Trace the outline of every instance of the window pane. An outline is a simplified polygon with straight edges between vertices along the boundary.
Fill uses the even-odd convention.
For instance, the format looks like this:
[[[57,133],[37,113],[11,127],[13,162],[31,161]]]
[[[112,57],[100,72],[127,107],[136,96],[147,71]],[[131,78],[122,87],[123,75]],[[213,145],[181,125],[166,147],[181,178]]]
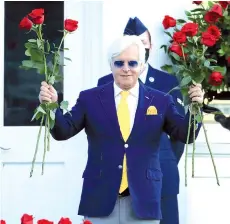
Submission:
[[[24,43],[29,39],[35,38],[36,36],[34,32],[28,34],[23,30],[19,30],[18,25],[22,18],[36,8],[44,8],[45,12],[45,26],[43,26],[44,38],[49,40],[50,43],[55,43],[59,45],[63,33],[57,31],[63,29],[64,11],[64,1],[33,1],[29,2],[25,1],[14,1],[16,2],[5,1],[5,26],[4,30],[5,34],[4,52],[4,126],[35,126],[39,123],[35,121],[31,122],[31,121],[35,108],[39,105],[38,96],[40,88],[40,84],[44,79],[44,75],[37,74],[35,69],[26,71],[19,68],[22,60],[27,60],[27,56],[25,54],[25,50]],[[59,95],[59,100],[62,100],[63,96],[63,83],[61,82],[55,85]],[[63,64],[63,57],[62,62]]]

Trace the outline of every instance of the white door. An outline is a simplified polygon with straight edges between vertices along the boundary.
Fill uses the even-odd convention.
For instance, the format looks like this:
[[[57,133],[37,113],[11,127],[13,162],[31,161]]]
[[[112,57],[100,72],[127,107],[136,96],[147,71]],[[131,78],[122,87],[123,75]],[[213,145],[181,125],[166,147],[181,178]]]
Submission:
[[[84,132],[66,142],[59,142],[51,139],[51,150],[47,154],[44,175],[41,175],[41,165],[43,150],[43,135],[41,140],[33,177],[29,177],[31,165],[35,147],[38,130],[38,126],[30,126],[32,111],[35,107],[39,90],[39,75],[34,72],[27,72],[18,69],[21,60],[26,60],[23,55],[24,46],[20,39],[28,38],[24,31],[18,30],[18,24],[25,14],[36,8],[45,8],[46,15],[47,35],[55,42],[58,38],[58,33],[54,31],[62,28],[62,21],[67,18],[79,20],[79,29],[75,34],[68,36],[64,46],[70,49],[65,56],[71,58],[73,62],[67,62],[64,71],[64,85],[59,85],[58,89],[60,93],[64,92],[64,99],[70,101],[70,107],[74,104],[81,90],[95,86],[97,79],[100,75],[101,63],[97,58],[101,58],[101,46],[102,21],[101,16],[102,2],[85,2],[81,1],[53,2],[40,1],[22,2],[8,2],[0,1],[1,14],[0,26],[1,32],[0,48],[6,51],[1,50],[0,57],[1,64],[0,81],[0,172],[0,219],[6,220],[7,224],[19,223],[22,214],[27,213],[33,215],[36,220],[44,218],[57,223],[61,217],[69,217],[75,223],[81,223],[82,217],[77,215],[82,183],[82,174],[87,156],[87,144]],[[97,33],[97,38],[93,38],[92,32]],[[92,49],[92,44],[97,47]],[[91,62],[90,68],[86,67]]]

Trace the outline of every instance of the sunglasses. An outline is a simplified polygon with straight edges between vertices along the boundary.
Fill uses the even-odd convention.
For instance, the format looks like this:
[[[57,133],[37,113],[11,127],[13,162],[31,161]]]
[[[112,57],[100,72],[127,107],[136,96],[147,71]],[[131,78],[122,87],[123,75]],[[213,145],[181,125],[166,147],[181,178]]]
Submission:
[[[117,68],[121,68],[125,65],[125,61],[120,60],[116,60],[115,62],[114,60],[114,66]],[[132,60],[130,61],[128,61],[128,66],[130,69],[135,68],[138,66],[138,61]]]

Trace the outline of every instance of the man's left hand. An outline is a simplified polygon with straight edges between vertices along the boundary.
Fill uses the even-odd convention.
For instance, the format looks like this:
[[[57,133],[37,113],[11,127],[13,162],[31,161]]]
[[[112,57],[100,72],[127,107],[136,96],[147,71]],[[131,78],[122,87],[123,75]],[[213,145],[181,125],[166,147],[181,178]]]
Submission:
[[[204,103],[203,102],[204,92],[203,93],[201,84],[195,84],[197,85],[193,85],[189,87],[189,89],[188,93],[190,98],[192,102],[196,102],[200,104]]]

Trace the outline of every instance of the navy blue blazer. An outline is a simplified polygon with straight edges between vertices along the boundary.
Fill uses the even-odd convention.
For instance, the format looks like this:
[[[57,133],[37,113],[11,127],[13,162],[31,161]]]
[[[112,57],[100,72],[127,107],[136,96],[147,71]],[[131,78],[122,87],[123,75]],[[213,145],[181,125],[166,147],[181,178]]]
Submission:
[[[162,198],[171,195],[177,195],[179,192],[179,172],[177,164],[178,164],[183,153],[185,144],[172,138],[168,138],[167,134],[163,133],[161,137],[160,146],[160,157],[161,167],[163,175],[162,190]],[[175,76],[169,74],[159,70],[153,68],[149,65],[147,76],[145,84],[149,87],[156,89],[163,92],[168,93],[172,88],[176,87],[179,83]],[[170,93],[174,100],[176,108],[180,114],[184,116],[185,112],[184,107],[182,103],[183,102],[183,98],[180,90],[175,90]],[[98,86],[105,84],[114,80],[112,74],[110,74],[100,78],[98,81]]]
[[[65,140],[71,138],[85,128],[88,142],[88,160],[83,175],[84,180],[78,214],[83,216],[98,217],[108,216],[113,210],[118,197],[122,174],[122,166],[124,154],[126,152],[127,160],[127,170],[130,193],[132,197],[132,208],[137,217],[144,219],[162,219],[161,210],[160,206],[161,200],[162,174],[160,166],[159,155],[160,139],[163,131],[181,141],[186,143],[189,117],[189,111],[184,118],[178,112],[171,96],[166,96],[165,93],[146,87],[144,84],[140,83],[138,104],[133,128],[127,141],[125,143],[121,134],[117,117],[115,104],[113,82],[81,92],[75,105],[70,112],[63,115],[59,108],[56,112],[55,124],[51,132],[54,139],[59,140]],[[155,115],[147,115],[146,113],[149,106],[156,106],[158,113]],[[193,142],[193,131],[191,131],[189,142]],[[200,123],[196,131],[196,137],[200,128]],[[77,146],[81,150],[81,146]]]

